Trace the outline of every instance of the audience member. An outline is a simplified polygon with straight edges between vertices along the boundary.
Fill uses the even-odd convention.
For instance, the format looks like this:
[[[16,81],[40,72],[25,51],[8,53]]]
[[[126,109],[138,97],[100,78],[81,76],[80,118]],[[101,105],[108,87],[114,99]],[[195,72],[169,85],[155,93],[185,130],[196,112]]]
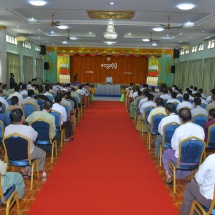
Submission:
[[[34,98],[34,90],[30,89],[27,91],[27,93],[28,97],[24,99],[23,98],[22,104],[22,108],[26,103],[30,104],[29,103],[35,106],[35,110],[38,111],[40,110],[39,106],[37,102]]]
[[[27,89],[27,85],[26,84],[22,84],[22,91],[20,93],[23,97],[23,95],[27,95],[28,93]]]
[[[14,87],[14,90],[15,92],[9,95],[7,99],[7,100],[12,98],[14,96],[18,97],[18,101],[19,105],[21,105],[23,100],[23,98],[21,94],[19,93],[20,89],[18,85]]]
[[[208,129],[210,126],[215,124],[215,109],[210,109],[209,112],[208,116],[209,114],[209,121],[205,123],[204,127],[205,137],[205,142],[207,142],[208,138]]]
[[[191,110],[191,114],[193,118],[196,114],[197,115],[201,114],[206,116],[207,118],[208,114],[208,113],[206,109],[201,107],[201,99],[197,97],[194,99],[194,109]]]
[[[9,105],[6,99],[4,98],[3,97],[3,90],[0,89],[0,102],[1,102],[5,105],[5,109],[6,109],[10,106]]]
[[[13,96],[11,99],[11,104],[7,109],[6,111],[12,110],[18,108],[22,110],[23,112],[23,108],[20,104],[19,106],[19,100],[17,96]]]
[[[38,89],[39,94],[35,95],[34,98],[36,99],[49,100],[49,98],[45,95],[44,94],[44,89],[42,85],[40,85],[39,84]]]
[[[211,102],[208,104],[207,104],[206,108],[209,113],[209,110],[215,108],[215,95],[214,93],[211,97]]]
[[[171,99],[167,100],[167,103],[177,103],[177,104],[181,102],[177,99],[176,100],[177,94],[176,92],[172,92],[171,95]]]
[[[3,113],[2,112],[2,102],[0,102],[0,121],[2,121],[4,125],[5,128],[8,124],[7,118],[5,114]]]
[[[191,110],[193,107],[191,103],[189,101],[189,94],[187,93],[186,92],[183,96],[183,101],[177,105],[177,108],[176,109],[178,113],[180,109],[185,107]]]

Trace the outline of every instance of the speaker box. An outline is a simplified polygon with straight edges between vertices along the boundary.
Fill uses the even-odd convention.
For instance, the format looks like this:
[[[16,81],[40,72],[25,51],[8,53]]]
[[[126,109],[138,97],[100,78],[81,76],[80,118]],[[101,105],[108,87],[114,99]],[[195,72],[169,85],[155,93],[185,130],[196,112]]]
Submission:
[[[46,46],[44,45],[40,45],[40,50],[41,48],[40,53],[41,55],[45,55],[46,53]]]
[[[173,64],[171,67],[171,73],[175,73],[175,66]]]
[[[173,54],[173,58],[179,58],[179,50],[175,49],[174,48]]]
[[[49,62],[44,62],[44,70],[49,70]]]

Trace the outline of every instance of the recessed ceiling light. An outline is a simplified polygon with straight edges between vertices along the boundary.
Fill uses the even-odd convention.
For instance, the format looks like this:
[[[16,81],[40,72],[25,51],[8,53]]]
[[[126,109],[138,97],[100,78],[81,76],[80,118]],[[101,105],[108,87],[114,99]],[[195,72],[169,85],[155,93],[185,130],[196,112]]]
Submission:
[[[54,32],[55,31],[51,31],[52,35]]]
[[[89,32],[89,34],[92,34],[92,32]]]
[[[201,31],[204,33],[206,31]]]
[[[41,38],[39,37],[38,37],[39,39]]]
[[[152,46],[157,46],[157,44],[156,43],[152,43]]]
[[[29,18],[28,21],[32,22],[36,22],[37,20],[33,18]]]
[[[63,41],[62,44],[68,44],[68,42],[67,41]]]
[[[79,37],[71,36],[70,35],[70,40],[77,40],[78,38]]]
[[[29,32],[30,34],[32,33],[30,32]]]
[[[103,43],[110,45],[117,43],[114,41],[104,41]]]
[[[151,40],[147,38],[143,39],[142,40],[142,41],[147,42],[149,42]]]
[[[110,2],[111,5],[114,5],[114,2]]]
[[[180,4],[176,6],[181,10],[189,10],[193,9],[195,5],[190,3],[182,3],[184,4]]]
[[[47,2],[43,0],[30,0],[29,3],[34,6],[45,6],[43,5],[47,4]]]
[[[155,31],[160,32],[164,30],[164,28],[156,27],[152,29]]]
[[[188,22],[190,21],[187,22],[183,25],[186,27],[192,27],[196,25],[192,22]]]
[[[53,45],[54,45],[54,44],[53,43]]]
[[[128,35],[131,35],[131,33],[128,33]]]
[[[16,27],[19,28],[19,26]]]
[[[62,29],[67,29],[69,27],[65,25],[59,25],[61,26],[57,26],[57,28]]]

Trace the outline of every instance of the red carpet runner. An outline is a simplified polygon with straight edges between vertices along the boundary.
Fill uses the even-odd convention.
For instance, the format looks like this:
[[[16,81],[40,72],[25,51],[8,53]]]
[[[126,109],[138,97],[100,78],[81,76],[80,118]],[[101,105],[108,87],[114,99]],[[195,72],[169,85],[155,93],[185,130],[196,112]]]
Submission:
[[[127,113],[123,104],[116,102],[103,102],[95,101],[87,110],[82,119],[75,132],[75,140],[67,144],[64,150],[51,173],[28,214],[57,215],[57,214],[86,215],[144,215],[159,214],[172,215],[179,214],[170,197],[142,141]]]

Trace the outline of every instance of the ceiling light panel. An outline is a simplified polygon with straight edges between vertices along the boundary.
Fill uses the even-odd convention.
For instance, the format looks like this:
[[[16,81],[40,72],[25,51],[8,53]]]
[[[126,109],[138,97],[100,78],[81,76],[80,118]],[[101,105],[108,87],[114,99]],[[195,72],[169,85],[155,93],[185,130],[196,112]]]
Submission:
[[[176,6],[181,10],[189,10],[193,9],[195,5],[190,3],[182,3],[184,4],[180,4]]]
[[[30,3],[30,4],[34,6],[45,6],[43,5],[47,4],[47,2],[43,0],[32,0],[28,2]]]

